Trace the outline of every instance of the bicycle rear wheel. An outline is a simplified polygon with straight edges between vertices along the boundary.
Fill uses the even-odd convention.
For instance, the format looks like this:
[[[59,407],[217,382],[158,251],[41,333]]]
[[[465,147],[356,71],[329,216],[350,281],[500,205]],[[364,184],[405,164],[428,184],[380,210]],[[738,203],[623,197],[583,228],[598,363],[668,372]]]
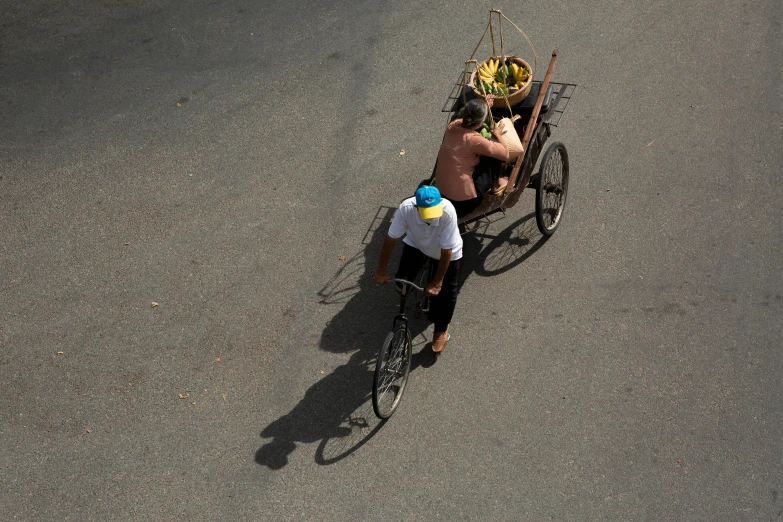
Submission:
[[[568,189],[569,171],[569,160],[565,146],[559,142],[555,142],[547,149],[542,160],[539,175],[536,194],[536,220],[538,228],[542,235],[548,237],[552,235],[558,227],[561,221]]]
[[[407,326],[400,324],[393,331],[389,333],[378,355],[373,384],[373,408],[377,416],[382,419],[388,419],[394,412],[399,404],[407,382],[410,370],[412,345],[409,332]]]

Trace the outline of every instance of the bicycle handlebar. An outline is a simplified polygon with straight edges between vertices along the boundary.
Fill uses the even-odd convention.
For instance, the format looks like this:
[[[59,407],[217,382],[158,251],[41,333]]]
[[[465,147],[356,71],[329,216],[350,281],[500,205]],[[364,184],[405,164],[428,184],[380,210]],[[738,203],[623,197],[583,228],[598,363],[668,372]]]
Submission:
[[[396,283],[402,283],[407,284],[419,291],[425,291],[424,288],[417,286],[416,284],[409,281],[403,279],[393,278],[392,281]]]

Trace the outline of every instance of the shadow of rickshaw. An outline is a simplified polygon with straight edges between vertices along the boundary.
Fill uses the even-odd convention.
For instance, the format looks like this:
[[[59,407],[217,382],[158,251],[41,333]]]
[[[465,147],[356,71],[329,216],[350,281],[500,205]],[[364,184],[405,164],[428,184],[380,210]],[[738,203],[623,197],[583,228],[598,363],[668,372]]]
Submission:
[[[298,443],[318,443],[314,460],[321,465],[333,464],[350,455],[367,443],[385,424],[375,416],[371,402],[371,391],[375,359],[380,344],[387,333],[396,309],[395,299],[383,297],[370,279],[395,207],[380,207],[363,241],[364,248],[349,258],[318,294],[322,305],[341,307],[322,332],[318,348],[333,353],[351,353],[349,360],[311,386],[302,399],[290,412],[271,423],[260,433],[263,438],[270,439],[256,453],[255,461],[272,469],[282,469]],[[463,237],[465,258],[460,287],[472,273],[486,277],[499,275],[517,266],[539,249],[547,239],[537,230],[534,213],[530,213],[495,234],[491,231],[498,219],[484,222]],[[414,352],[411,370],[428,366],[427,356],[429,343],[425,334],[428,324],[424,319],[410,321]],[[398,251],[390,266],[395,266],[399,256]]]

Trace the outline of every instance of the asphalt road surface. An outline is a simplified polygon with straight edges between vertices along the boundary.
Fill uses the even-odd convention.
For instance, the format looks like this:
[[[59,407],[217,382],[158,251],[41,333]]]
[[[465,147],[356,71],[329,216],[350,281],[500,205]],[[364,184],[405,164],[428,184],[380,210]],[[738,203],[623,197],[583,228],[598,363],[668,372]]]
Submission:
[[[76,2],[2,0],[0,21],[0,520],[616,520],[783,521],[783,209],[783,72],[783,4],[776,0],[742,3],[726,0],[478,2],[298,2],[109,0]],[[579,86],[551,140],[566,143],[572,163],[564,223],[548,242],[536,231],[532,190],[505,217],[466,237],[465,278],[447,351],[434,366],[425,360],[432,327],[417,323],[414,368],[400,410],[384,425],[375,420],[369,395],[375,354],[390,326],[396,303],[394,291],[369,281],[393,208],[430,174],[447,119],[440,108],[484,29],[489,7],[497,7],[524,29],[535,45],[540,79],[553,49],[561,52],[553,79]],[[504,24],[507,48],[530,59],[523,37]]]

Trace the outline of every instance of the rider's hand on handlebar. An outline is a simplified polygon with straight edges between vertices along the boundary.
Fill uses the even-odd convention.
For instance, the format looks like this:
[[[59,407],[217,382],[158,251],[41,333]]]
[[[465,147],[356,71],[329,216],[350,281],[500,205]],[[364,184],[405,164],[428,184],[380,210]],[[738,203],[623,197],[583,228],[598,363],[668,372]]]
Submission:
[[[372,280],[378,285],[382,285],[384,284],[391,279],[391,276],[389,275],[385,272],[379,272],[377,271],[372,274]]]
[[[434,296],[438,295],[441,290],[442,284],[443,283],[431,283],[426,286],[425,291],[425,295],[430,296]]]

